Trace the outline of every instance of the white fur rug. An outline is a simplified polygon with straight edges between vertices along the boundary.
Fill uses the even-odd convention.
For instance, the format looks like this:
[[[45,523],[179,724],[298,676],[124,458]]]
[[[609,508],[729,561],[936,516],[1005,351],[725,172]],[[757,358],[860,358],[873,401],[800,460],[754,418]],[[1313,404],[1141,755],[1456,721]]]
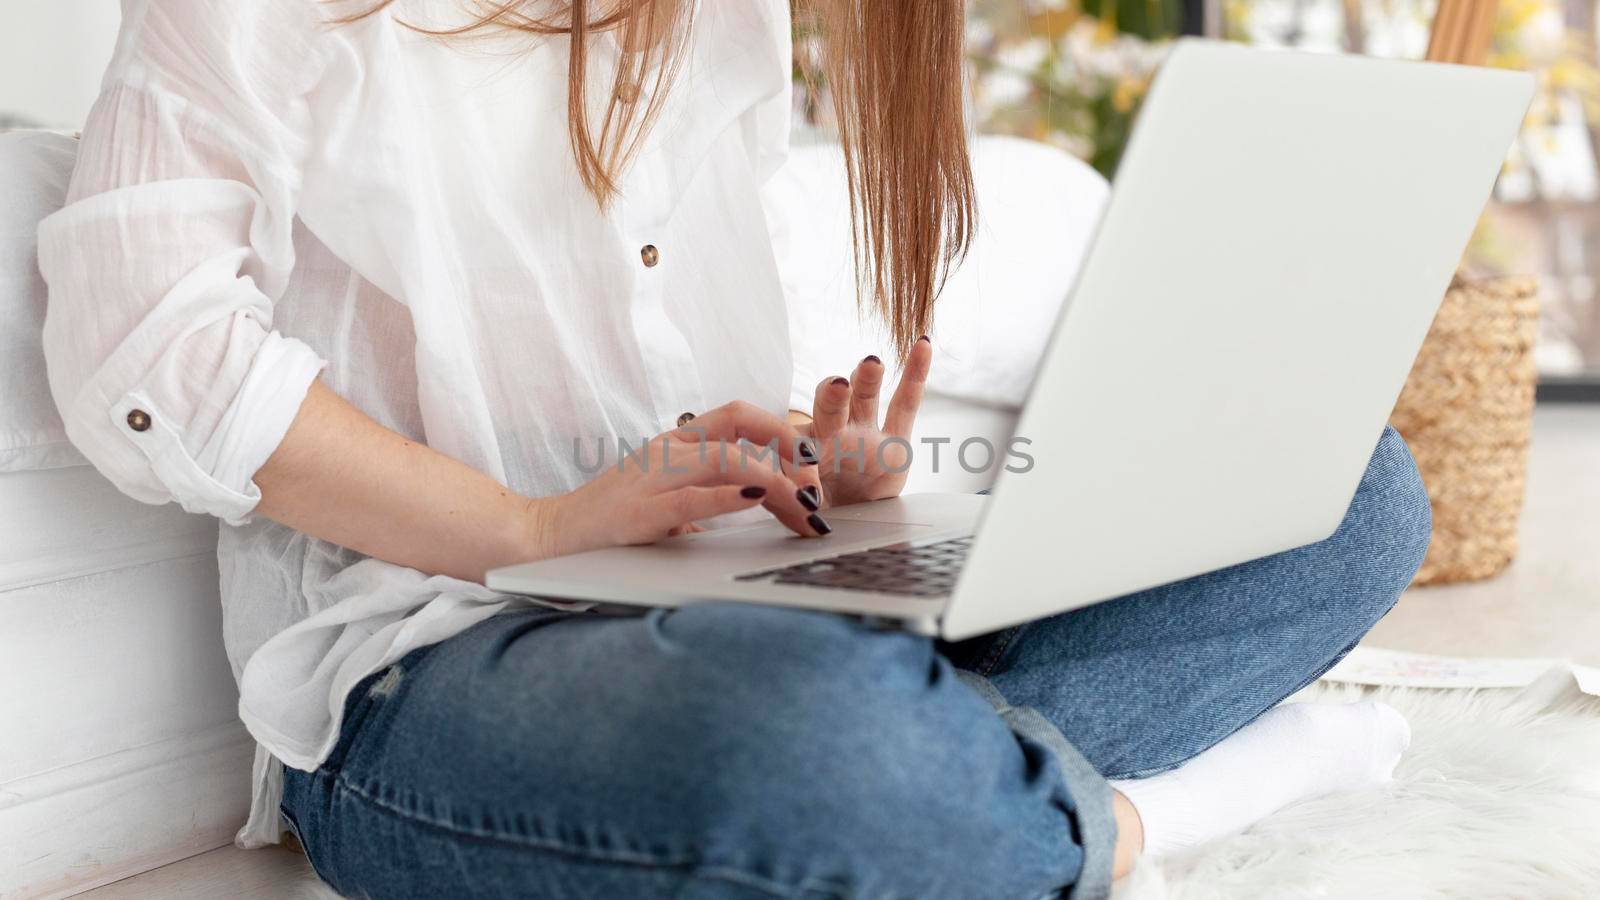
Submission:
[[[1113,900],[1325,900],[1511,898],[1555,900],[1600,898],[1600,700],[1581,693],[1565,673],[1554,673],[1522,690],[1452,691],[1361,687],[1323,682],[1293,699],[1339,702],[1369,695],[1393,705],[1409,718],[1414,737],[1393,784],[1382,790],[1324,798],[1288,807],[1241,835],[1217,841],[1190,854],[1145,864],[1118,884]]]

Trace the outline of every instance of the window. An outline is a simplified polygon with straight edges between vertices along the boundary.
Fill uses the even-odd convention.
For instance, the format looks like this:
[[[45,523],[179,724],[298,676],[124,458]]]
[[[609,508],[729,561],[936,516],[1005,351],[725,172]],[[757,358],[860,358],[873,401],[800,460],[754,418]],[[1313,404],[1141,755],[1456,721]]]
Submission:
[[[974,111],[979,131],[1014,134],[1056,144],[1084,158],[1108,175],[1113,172],[1140,101],[1172,35],[1203,30],[1219,37],[1260,45],[1420,59],[1425,53],[1436,0],[1210,0],[1203,9],[1174,0],[1102,0],[1080,3],[1063,0],[971,0],[968,42],[973,65]],[[1595,123],[1600,121],[1600,72],[1596,68],[1596,18],[1594,1],[1501,0],[1489,64],[1534,71],[1540,91],[1464,259],[1463,268],[1475,274],[1533,274],[1539,276],[1544,307],[1538,363],[1546,383],[1600,389],[1600,170]]]

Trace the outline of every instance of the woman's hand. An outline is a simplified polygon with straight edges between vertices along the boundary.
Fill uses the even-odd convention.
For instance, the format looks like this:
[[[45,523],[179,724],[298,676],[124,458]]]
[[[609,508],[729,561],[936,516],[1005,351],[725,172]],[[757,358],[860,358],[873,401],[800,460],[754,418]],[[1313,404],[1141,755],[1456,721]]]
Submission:
[[[820,452],[820,471],[826,505],[836,506],[898,496],[904,487],[911,459],[910,435],[922,400],[933,354],[931,342],[926,336],[914,344],[880,426],[879,400],[886,367],[873,355],[859,362],[851,378],[831,377],[817,387],[811,424],[801,426],[799,430],[813,441]]]
[[[807,537],[826,535],[831,529],[815,511],[821,504],[816,462],[808,459],[801,433],[782,419],[748,404],[734,402],[700,416],[672,431],[658,436],[619,463],[611,461],[599,476],[571,493],[536,502],[543,556],[557,556],[610,546],[650,543],[675,534],[698,530],[695,521],[762,505],[795,534]]]

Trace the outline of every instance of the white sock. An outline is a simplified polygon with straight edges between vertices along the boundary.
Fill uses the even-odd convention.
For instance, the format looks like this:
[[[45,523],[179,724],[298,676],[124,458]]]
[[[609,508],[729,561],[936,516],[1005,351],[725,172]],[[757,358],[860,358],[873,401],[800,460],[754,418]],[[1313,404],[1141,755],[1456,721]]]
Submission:
[[[1409,725],[1400,713],[1386,704],[1366,701],[1347,704],[1292,703],[1277,707],[1178,768],[1149,778],[1110,782],[1134,806],[1144,827],[1144,853],[1155,857],[1190,848],[1241,830],[1290,803],[1334,792],[1374,787],[1387,783],[1410,739]]]

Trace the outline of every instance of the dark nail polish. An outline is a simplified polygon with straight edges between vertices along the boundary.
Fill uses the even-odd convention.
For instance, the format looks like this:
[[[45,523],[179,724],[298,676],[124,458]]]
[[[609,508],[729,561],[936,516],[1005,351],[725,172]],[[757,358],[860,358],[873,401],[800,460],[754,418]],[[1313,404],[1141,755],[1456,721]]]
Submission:
[[[880,358],[875,355],[868,355],[863,360],[864,363],[882,364]]]
[[[802,465],[809,466],[817,465],[819,461],[815,451],[811,446],[809,442],[802,440],[798,445],[797,451]]]
[[[849,380],[844,377],[836,377],[832,380],[831,384],[838,386],[846,386],[849,384]]]
[[[757,485],[751,485],[743,488],[740,492],[741,497],[748,499],[758,499],[764,497],[767,492],[765,487]]]
[[[824,535],[829,534],[832,530],[831,526],[818,514],[812,513],[806,520],[809,525],[820,535]]]
[[[918,342],[927,342],[931,343],[931,339],[928,335],[923,335],[918,338]]]
[[[821,501],[819,488],[813,485],[809,485],[797,491],[797,500],[808,510],[814,512],[819,510]]]

